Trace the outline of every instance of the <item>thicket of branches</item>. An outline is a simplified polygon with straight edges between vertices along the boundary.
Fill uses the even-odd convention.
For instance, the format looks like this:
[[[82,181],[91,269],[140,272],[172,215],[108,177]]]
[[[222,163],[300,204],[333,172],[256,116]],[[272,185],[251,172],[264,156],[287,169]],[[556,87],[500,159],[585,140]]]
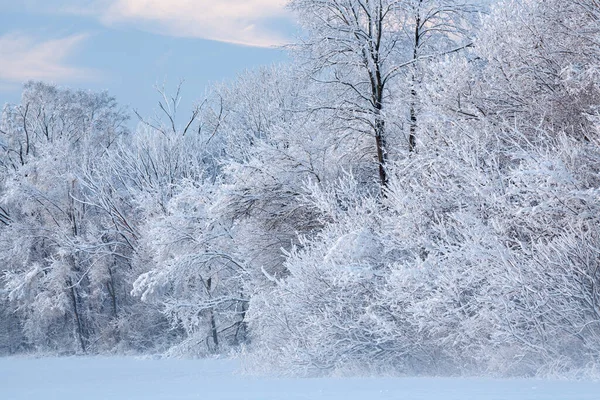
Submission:
[[[178,108],[179,90],[172,97],[163,90],[157,117],[142,117],[135,131],[127,130],[129,115],[108,94],[68,90],[41,83],[26,83],[21,103],[3,107],[0,131],[0,353],[33,352],[57,354],[162,353],[177,356],[202,356],[241,350],[252,370],[313,374],[348,372],[574,376],[597,371],[600,359],[600,4],[595,0],[504,0],[489,7],[482,1],[416,0],[293,0],[291,4],[308,34],[294,49],[295,62],[243,74],[233,83],[219,85],[185,117]]]

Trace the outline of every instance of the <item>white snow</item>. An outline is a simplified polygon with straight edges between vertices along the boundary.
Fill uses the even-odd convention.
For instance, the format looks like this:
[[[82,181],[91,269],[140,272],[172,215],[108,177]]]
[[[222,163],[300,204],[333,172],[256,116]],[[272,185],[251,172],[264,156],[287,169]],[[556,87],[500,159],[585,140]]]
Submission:
[[[325,378],[321,379],[259,378],[237,374],[237,362],[228,360],[195,360],[111,358],[0,358],[0,400],[96,400],[121,400],[198,399],[221,400],[419,400],[600,400],[600,382],[576,382],[564,381],[427,378]]]

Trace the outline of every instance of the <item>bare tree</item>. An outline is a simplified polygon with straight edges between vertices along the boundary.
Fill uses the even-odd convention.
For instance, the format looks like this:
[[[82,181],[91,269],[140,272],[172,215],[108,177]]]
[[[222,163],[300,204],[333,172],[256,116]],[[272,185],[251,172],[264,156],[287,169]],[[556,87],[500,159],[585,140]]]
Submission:
[[[470,43],[466,37],[467,15],[476,10],[468,0],[459,2],[447,0],[291,0],[291,8],[298,13],[309,36],[297,47],[306,55],[313,77],[326,84],[334,85],[341,91],[339,104],[325,106],[336,108],[352,128],[373,135],[375,139],[380,185],[386,188],[388,180],[385,165],[388,158],[386,119],[386,103],[392,83],[402,77],[409,78],[409,151],[416,149],[418,65],[423,61],[464,48]]]

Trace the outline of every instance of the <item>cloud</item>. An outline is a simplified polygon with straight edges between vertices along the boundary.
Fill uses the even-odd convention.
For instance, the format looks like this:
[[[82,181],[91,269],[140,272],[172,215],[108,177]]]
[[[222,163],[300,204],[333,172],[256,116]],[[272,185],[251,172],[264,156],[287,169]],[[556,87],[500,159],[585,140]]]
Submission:
[[[21,0],[16,7],[30,12],[58,14],[67,14],[91,17],[99,20],[107,26],[131,26],[157,34],[180,37],[200,38],[249,46],[268,47],[281,45],[289,42],[283,24],[292,25],[290,16],[285,6],[288,0]]]
[[[88,35],[74,35],[58,39],[38,40],[26,35],[13,33],[0,36],[0,81],[5,83],[21,83],[28,80],[50,80],[58,82],[84,80],[90,78],[93,72],[67,64],[67,59],[80,44],[86,39]]]
[[[133,23],[142,29],[156,33],[182,37],[193,37],[257,47],[268,47],[281,45],[287,42],[285,34],[269,26],[288,17],[285,5],[287,0],[96,0],[95,6],[83,8],[79,7],[79,11],[97,12],[101,9],[100,20],[109,25]]]

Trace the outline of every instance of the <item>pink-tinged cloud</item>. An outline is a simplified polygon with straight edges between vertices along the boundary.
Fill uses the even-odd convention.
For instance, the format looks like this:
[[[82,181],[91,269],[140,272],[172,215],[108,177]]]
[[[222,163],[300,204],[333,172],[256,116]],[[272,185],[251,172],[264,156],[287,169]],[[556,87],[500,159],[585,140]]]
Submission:
[[[98,0],[107,6],[100,17],[106,24],[120,24],[133,23],[145,30],[167,35],[185,37],[195,37],[250,46],[267,47],[281,45],[287,42],[284,34],[268,27],[270,22],[287,17],[285,6],[288,0]]]
[[[92,71],[69,65],[67,61],[69,57],[87,37],[86,35],[74,35],[58,39],[38,40],[24,34],[7,34],[0,37],[0,82],[9,83],[21,83],[28,80],[48,80],[57,82],[70,81],[79,81],[88,79],[93,75]]]

